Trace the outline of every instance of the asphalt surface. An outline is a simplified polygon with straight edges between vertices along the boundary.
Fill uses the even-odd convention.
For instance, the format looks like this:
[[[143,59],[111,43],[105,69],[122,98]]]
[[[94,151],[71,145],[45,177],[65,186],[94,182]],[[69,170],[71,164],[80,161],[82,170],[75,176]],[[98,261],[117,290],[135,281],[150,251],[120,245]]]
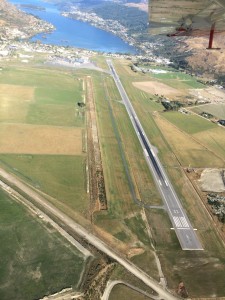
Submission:
[[[195,231],[192,226],[174,190],[172,185],[169,180],[164,169],[159,160],[143,129],[141,124],[129,99],[117,74],[115,70],[111,60],[107,60],[108,65],[127,111],[136,133],[142,147],[144,155],[150,170],[153,175],[156,184],[162,197],[178,239],[183,250],[203,250],[202,246],[197,236]]]

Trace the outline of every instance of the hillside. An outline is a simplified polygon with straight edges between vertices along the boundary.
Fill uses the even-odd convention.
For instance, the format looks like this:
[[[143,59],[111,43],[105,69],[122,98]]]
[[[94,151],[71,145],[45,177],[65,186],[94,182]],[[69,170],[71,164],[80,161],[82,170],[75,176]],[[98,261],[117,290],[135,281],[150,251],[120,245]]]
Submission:
[[[186,49],[191,51],[191,55],[186,60],[190,69],[194,71],[194,73],[199,74],[203,74],[211,78],[219,79],[219,81],[224,82],[225,72],[225,42],[224,40],[225,34],[222,33],[215,36],[214,43],[214,47],[222,48],[219,50],[206,50],[208,43],[208,37],[203,37],[187,38],[185,42],[187,46]],[[179,51],[183,51],[182,47]]]
[[[28,15],[18,9],[13,5],[4,0],[0,0],[0,40],[11,40],[17,38],[26,38],[31,36],[39,32],[42,32],[47,30],[51,30],[54,28],[49,24],[31,15]]]

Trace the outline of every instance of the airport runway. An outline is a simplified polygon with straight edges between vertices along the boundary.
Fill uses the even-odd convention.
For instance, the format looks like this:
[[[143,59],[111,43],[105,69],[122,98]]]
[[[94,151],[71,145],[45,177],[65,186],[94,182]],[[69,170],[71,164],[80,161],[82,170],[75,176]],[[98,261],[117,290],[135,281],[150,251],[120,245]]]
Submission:
[[[162,197],[172,223],[178,239],[183,250],[203,250],[202,246],[179,200],[158,158],[143,129],[141,124],[129,99],[117,74],[115,70],[111,60],[107,60],[108,65],[127,111],[141,145],[147,162],[150,170],[153,175],[156,184],[159,190]]]

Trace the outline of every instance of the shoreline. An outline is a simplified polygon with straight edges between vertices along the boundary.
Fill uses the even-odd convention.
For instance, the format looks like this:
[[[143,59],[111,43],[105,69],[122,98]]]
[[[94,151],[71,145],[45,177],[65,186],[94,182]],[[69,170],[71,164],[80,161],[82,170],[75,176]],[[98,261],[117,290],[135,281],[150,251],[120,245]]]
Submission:
[[[111,21],[111,25],[110,26],[108,21],[107,23],[107,20],[100,18],[97,14],[93,13],[88,13],[80,11],[77,8],[75,11],[69,12],[61,12],[61,15],[67,18],[68,18],[84,22],[89,24],[92,26],[107,32],[111,33],[120,38],[130,46],[134,47],[134,48],[138,53],[140,50],[137,46],[135,39],[127,34],[127,30],[128,29],[123,26],[117,21]],[[89,17],[86,16],[89,15]],[[117,28],[116,30],[114,29]]]

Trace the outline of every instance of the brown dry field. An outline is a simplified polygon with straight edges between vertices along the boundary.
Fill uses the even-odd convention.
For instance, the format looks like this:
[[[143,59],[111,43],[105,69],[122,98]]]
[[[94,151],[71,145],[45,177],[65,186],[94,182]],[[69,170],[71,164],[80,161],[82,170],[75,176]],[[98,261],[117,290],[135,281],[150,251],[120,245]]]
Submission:
[[[74,155],[80,155],[82,152],[82,130],[79,128],[74,128],[46,126],[35,125],[17,124],[0,124],[0,153],[37,154],[41,154]]]
[[[156,81],[145,81],[143,82],[133,82],[133,85],[137,88],[151,94],[157,94],[167,96],[180,96],[186,94],[185,92],[178,90],[163,83]]]
[[[212,155],[214,154],[202,145],[202,144],[195,140],[192,136],[185,133],[180,130],[161,116],[157,115],[155,119],[157,125],[161,131],[165,138],[169,143],[180,164],[184,167],[184,166],[188,167],[190,165],[193,167],[199,167],[203,168],[208,167],[220,167],[223,165],[223,161],[218,157]]]
[[[0,119],[2,122],[11,120],[14,122],[25,121],[29,104],[34,101],[34,90],[36,90],[32,87],[26,86],[21,86],[5,84],[0,84]]]
[[[225,157],[225,128],[221,127],[218,126],[217,128],[194,134],[193,137],[195,138],[207,147],[216,154],[223,160],[223,164],[220,165],[220,167],[224,167]]]
[[[0,94],[1,102],[8,101],[32,101],[34,98],[34,87],[24,86],[15,85],[5,84],[0,84]]]

